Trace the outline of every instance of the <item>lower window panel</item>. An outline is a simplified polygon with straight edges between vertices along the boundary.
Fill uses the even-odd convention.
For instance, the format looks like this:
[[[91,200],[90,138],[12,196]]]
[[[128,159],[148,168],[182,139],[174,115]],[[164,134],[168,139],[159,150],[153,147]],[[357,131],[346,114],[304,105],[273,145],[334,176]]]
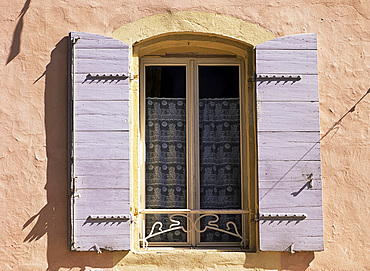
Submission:
[[[186,217],[178,216],[173,217],[171,222],[170,217],[172,215],[164,214],[146,214],[145,217],[145,234],[148,242],[155,242],[168,243],[166,242],[177,243],[181,242],[183,243],[187,243],[187,221]]]
[[[217,214],[213,213],[195,214],[179,214],[174,213],[170,214],[145,214],[145,228],[144,247],[150,244],[167,245],[172,244],[177,246],[181,245],[182,246],[190,245],[189,239],[192,237],[198,240],[197,245],[201,246],[228,245],[243,246],[244,242],[242,227],[242,214]]]

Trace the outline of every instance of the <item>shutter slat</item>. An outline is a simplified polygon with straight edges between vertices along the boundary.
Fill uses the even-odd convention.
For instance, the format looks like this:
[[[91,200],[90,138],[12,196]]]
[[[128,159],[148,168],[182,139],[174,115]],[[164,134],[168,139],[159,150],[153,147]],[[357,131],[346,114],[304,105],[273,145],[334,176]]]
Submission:
[[[93,188],[106,189],[110,187],[119,185],[123,178],[124,179],[129,179],[129,172],[122,172],[124,173],[118,176],[109,176],[109,178],[103,178],[106,176],[95,176],[97,175],[89,176],[79,176],[78,181],[76,184],[76,188],[78,189],[87,188]],[[116,160],[107,160],[110,162]]]
[[[129,47],[121,44],[123,43],[117,43],[117,41],[113,39],[105,39],[99,40],[93,38],[91,39],[80,38],[82,39],[79,39],[75,46],[76,49],[124,49]],[[98,36],[97,34],[95,38],[99,36],[100,38],[99,34]]]
[[[308,237],[318,237],[322,235],[322,232],[314,232],[314,230],[317,225],[317,223],[320,223],[320,220],[316,220],[312,219],[312,220],[303,221],[299,222],[294,225],[294,223],[287,223],[286,221],[279,224],[275,223],[270,228],[274,229],[275,233],[280,233],[282,236],[286,230],[286,228],[295,229],[299,229],[299,236],[303,237],[307,236]],[[294,241],[291,237],[287,236],[284,237],[289,238],[293,243]]]
[[[88,59],[96,61],[107,60],[111,60],[115,61],[118,60],[122,62],[122,63],[129,62],[125,53],[127,50],[126,48],[112,49],[99,49],[93,48],[95,49],[76,49],[74,54],[75,58],[79,58],[79,61],[83,59]]]
[[[260,245],[260,251],[287,251],[293,243],[294,251],[314,251],[323,249],[322,196],[321,186],[320,143],[318,88],[316,38],[316,34],[305,34],[279,38],[256,46],[257,129],[259,214],[297,214],[304,213],[308,215],[305,219],[259,220]],[[294,81],[277,78],[280,74],[286,78],[295,75],[301,75]],[[259,81],[259,75],[264,79]],[[272,78],[270,82],[265,79]]]
[[[81,160],[76,166],[75,164],[74,170],[75,174],[79,176],[79,178],[86,176],[90,178],[94,178],[101,179],[101,177],[106,176],[112,177],[127,176],[128,178],[128,165],[129,161],[113,160],[103,160],[97,159],[99,160]]]
[[[284,80],[276,81],[257,81],[258,89],[258,93],[257,101],[262,100],[265,102],[290,101],[307,101],[305,102],[319,101],[318,92],[313,92],[309,90],[318,86],[318,77],[315,75],[302,75],[300,80],[296,81],[282,81]]]
[[[94,245],[99,245],[97,246],[102,250],[115,251],[117,247],[121,247],[122,245],[120,240],[130,239],[130,234],[116,234],[110,229],[108,224],[106,228],[112,232],[109,236],[113,235],[117,238],[111,239],[106,235],[102,235],[98,234],[93,237],[91,235],[87,236],[81,236],[77,235],[77,240],[75,243],[76,250],[81,251],[97,251]],[[116,226],[120,232],[128,232],[129,226],[120,224]],[[94,232],[99,231],[99,223],[96,225],[94,224],[91,231]],[[89,245],[92,244],[92,246]]]
[[[77,189],[75,194],[78,196],[75,199],[75,204],[79,207],[75,209],[75,219],[88,219],[89,216],[98,215],[129,215],[129,204],[126,199],[129,195],[129,189],[92,189],[88,189]],[[101,230],[105,230],[104,226]]]
[[[106,83],[103,89],[100,84],[96,83],[91,83],[79,84],[75,86],[75,101],[128,101],[129,97],[129,85],[118,85],[119,82],[112,84]]]
[[[117,224],[120,222],[115,222],[107,220],[106,221],[102,223],[106,223],[111,226],[106,228],[108,229],[107,230],[100,232],[99,231],[99,222],[97,221],[95,222],[91,221],[86,223],[86,221],[84,220],[77,220],[76,227],[76,236],[83,237],[85,237],[82,239],[93,238],[90,236],[94,235],[98,239],[94,239],[90,242],[95,242],[97,243],[106,240],[98,240],[104,237],[105,238],[109,237],[109,236],[113,235],[117,236],[122,235],[122,232],[127,232],[129,229],[129,223],[121,223],[117,226],[113,224]],[[110,244],[105,243],[105,246],[108,246]],[[97,231],[99,232],[97,235]]]
[[[258,45],[258,49],[270,50],[289,50],[293,49],[298,50],[316,50],[317,48],[317,39],[315,34],[298,34],[296,35],[282,37],[271,40]]]
[[[119,131],[121,132],[113,131],[98,132],[86,131],[84,132],[80,131],[76,131],[75,133],[75,137],[74,139],[75,143],[89,143],[106,144],[110,144],[113,142],[117,145],[126,145],[128,140],[129,140],[129,131]]]
[[[76,131],[93,130],[91,131],[113,130],[111,131],[118,130],[128,130],[129,128],[128,116],[128,112],[122,112],[127,114],[122,116],[118,115],[109,116],[93,115],[81,115],[75,119],[75,123]]]
[[[305,247],[307,251],[323,250],[323,244],[322,240],[323,232],[321,231],[317,231],[317,228],[321,228],[322,220],[307,220],[297,223],[291,223],[283,222],[279,224],[275,223],[268,225],[268,222],[261,224],[260,228],[266,232],[266,245],[274,247],[276,251],[289,251],[290,246],[294,243],[294,250],[298,252],[300,247]],[[295,235],[287,234],[288,230],[289,232],[295,231]]]
[[[75,154],[76,160],[79,159],[118,159],[122,160],[125,159],[129,159],[129,146],[125,145],[117,144],[113,144],[113,141],[112,144],[104,144],[84,143],[86,144],[81,143],[77,143],[75,147]]]
[[[268,208],[273,208],[282,207],[281,213],[286,213],[285,207],[290,207],[292,208],[298,206],[322,206],[318,200],[322,199],[321,198],[321,190],[313,190],[305,188],[299,194],[299,188],[292,185],[285,189],[280,189],[275,186],[272,190],[268,189],[259,189],[259,195],[260,201],[263,201],[263,206],[259,208],[269,214]],[[294,197],[294,193],[298,193],[298,195]]]
[[[78,115],[92,115],[90,114],[99,115],[122,115],[126,114],[125,110],[124,109],[129,107],[129,102],[127,101],[75,101],[75,114]]]
[[[259,131],[319,131],[319,119],[311,117],[319,114],[318,102],[291,102],[289,101],[285,102],[281,101],[277,102],[266,102],[262,100],[257,105],[257,118]]]
[[[303,175],[301,179],[296,179],[293,181],[278,181],[280,182],[272,181],[262,181],[259,183],[259,187],[261,190],[262,194],[264,194],[263,191],[264,190],[272,189],[277,190],[284,190],[291,189],[291,191],[298,191],[303,187],[307,188],[307,186],[309,181],[307,177]],[[313,181],[313,187],[309,189],[321,190],[321,183],[322,185],[321,179],[312,179]]]
[[[298,161],[296,160],[309,161],[320,161],[320,144],[314,144],[318,141],[316,132],[264,132],[263,131],[259,133],[258,143],[260,152],[259,159],[261,161],[268,161],[274,160],[276,161],[289,160]],[[307,154],[305,153],[311,149]]]
[[[256,53],[256,61],[260,62],[256,68],[256,72],[259,74],[294,74],[317,74],[317,54],[316,50],[263,50],[263,52],[258,50]],[[280,62],[279,66],[275,65],[276,62]]]
[[[292,161],[296,161],[300,160],[305,161],[320,161],[320,146],[318,143],[315,147],[311,149],[312,143],[293,143],[284,141],[280,143],[275,143],[271,144],[268,140],[267,143],[259,141],[260,146],[259,147],[260,154],[259,159],[261,161],[281,161],[285,160]],[[307,154],[305,153],[310,150]],[[273,155],[270,154],[273,153]]]
[[[280,181],[292,181],[301,180],[306,177],[306,174],[313,174],[313,178],[317,179],[321,179],[321,161],[301,161],[296,164],[289,161],[261,161],[259,159],[258,171],[259,169],[259,185],[263,181],[270,181],[277,180],[278,175]]]
[[[129,95],[128,79],[123,78],[91,79],[90,75],[128,75],[128,46],[120,41],[110,38],[92,34],[77,32],[71,32],[70,37],[72,43],[71,50],[71,72],[72,114],[72,176],[74,191],[71,197],[72,241],[70,249],[80,251],[92,251],[96,250],[95,244],[102,250],[130,250],[130,220],[114,220],[104,221],[89,218],[92,216],[114,216],[123,215],[130,216],[130,205],[129,190],[130,186],[129,169]]]
[[[100,60],[88,59],[80,59],[75,62],[76,67],[75,69],[75,73],[80,74],[89,74],[89,73],[94,75],[97,74],[120,74],[125,73],[123,74],[127,75],[127,71],[128,61],[122,61],[118,59],[104,59]]]

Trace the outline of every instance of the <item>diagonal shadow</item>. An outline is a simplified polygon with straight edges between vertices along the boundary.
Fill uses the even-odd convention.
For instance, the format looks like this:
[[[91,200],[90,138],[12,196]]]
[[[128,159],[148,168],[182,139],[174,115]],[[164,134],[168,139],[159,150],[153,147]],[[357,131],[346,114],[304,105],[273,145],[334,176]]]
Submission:
[[[18,16],[19,20],[14,31],[13,36],[12,43],[6,64],[6,65],[14,59],[20,52],[21,39],[21,35],[23,28],[23,24],[24,16],[29,8],[31,0],[27,0],[24,5],[19,15]]]
[[[22,229],[25,230],[31,223],[37,219],[37,221],[35,225],[32,229],[27,235],[24,240],[24,242],[30,242],[39,240],[42,237],[47,233],[48,227],[48,221],[47,216],[43,215],[46,213],[49,213],[49,210],[46,210],[50,207],[47,203],[40,211],[25,222]]]
[[[337,127],[348,114],[354,112],[356,107],[370,92],[370,87],[365,94],[358,100],[357,101],[344,115],[330,127],[324,135],[320,137],[320,139],[311,146],[305,154],[303,154],[301,158],[293,164],[293,165],[271,188],[267,190],[267,191],[260,199],[260,201],[272,190],[279,184],[279,182],[283,180],[289,173],[292,169],[296,167],[298,163],[300,163],[309,152],[318,144],[333,130],[337,128]]]

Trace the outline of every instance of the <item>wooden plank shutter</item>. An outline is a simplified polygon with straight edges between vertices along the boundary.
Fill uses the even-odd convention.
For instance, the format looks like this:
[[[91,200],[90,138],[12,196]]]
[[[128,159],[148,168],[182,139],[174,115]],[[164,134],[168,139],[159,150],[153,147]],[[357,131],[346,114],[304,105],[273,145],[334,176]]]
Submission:
[[[257,124],[258,164],[259,218],[260,251],[314,251],[323,250],[322,192],[321,187],[320,138],[317,61],[317,47],[316,34],[303,34],[278,38],[256,46]]]
[[[118,40],[98,35],[78,32],[70,32],[70,81],[71,153],[71,249],[79,251],[130,250],[130,239],[129,160],[129,97],[128,60],[129,50],[128,45]]]

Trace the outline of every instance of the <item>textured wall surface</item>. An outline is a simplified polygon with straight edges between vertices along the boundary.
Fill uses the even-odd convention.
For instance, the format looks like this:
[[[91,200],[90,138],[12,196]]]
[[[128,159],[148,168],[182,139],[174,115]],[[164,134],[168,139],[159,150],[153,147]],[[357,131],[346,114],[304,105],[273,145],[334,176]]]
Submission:
[[[111,270],[241,270],[245,269],[314,270],[365,270],[370,266],[369,249],[370,232],[368,223],[370,195],[369,177],[370,167],[370,95],[364,98],[322,141],[322,163],[325,251],[314,253],[240,253],[194,252],[190,251],[159,253],[93,253],[69,252],[67,244],[67,189],[68,185],[67,152],[67,36],[69,31],[79,31],[95,33],[109,36],[121,26],[152,15],[182,11],[198,11],[229,16],[257,25],[271,32],[275,37],[293,34],[311,32],[318,34],[320,110],[321,133],[325,134],[366,92],[369,87],[370,59],[370,5],[368,0],[332,0],[260,1],[242,0],[230,1],[210,0],[195,1],[143,0],[139,1],[85,0],[46,1],[36,0],[13,0],[0,2],[0,62],[1,68],[0,91],[0,207],[1,211],[0,244],[0,270],[84,270],[92,268]]]

